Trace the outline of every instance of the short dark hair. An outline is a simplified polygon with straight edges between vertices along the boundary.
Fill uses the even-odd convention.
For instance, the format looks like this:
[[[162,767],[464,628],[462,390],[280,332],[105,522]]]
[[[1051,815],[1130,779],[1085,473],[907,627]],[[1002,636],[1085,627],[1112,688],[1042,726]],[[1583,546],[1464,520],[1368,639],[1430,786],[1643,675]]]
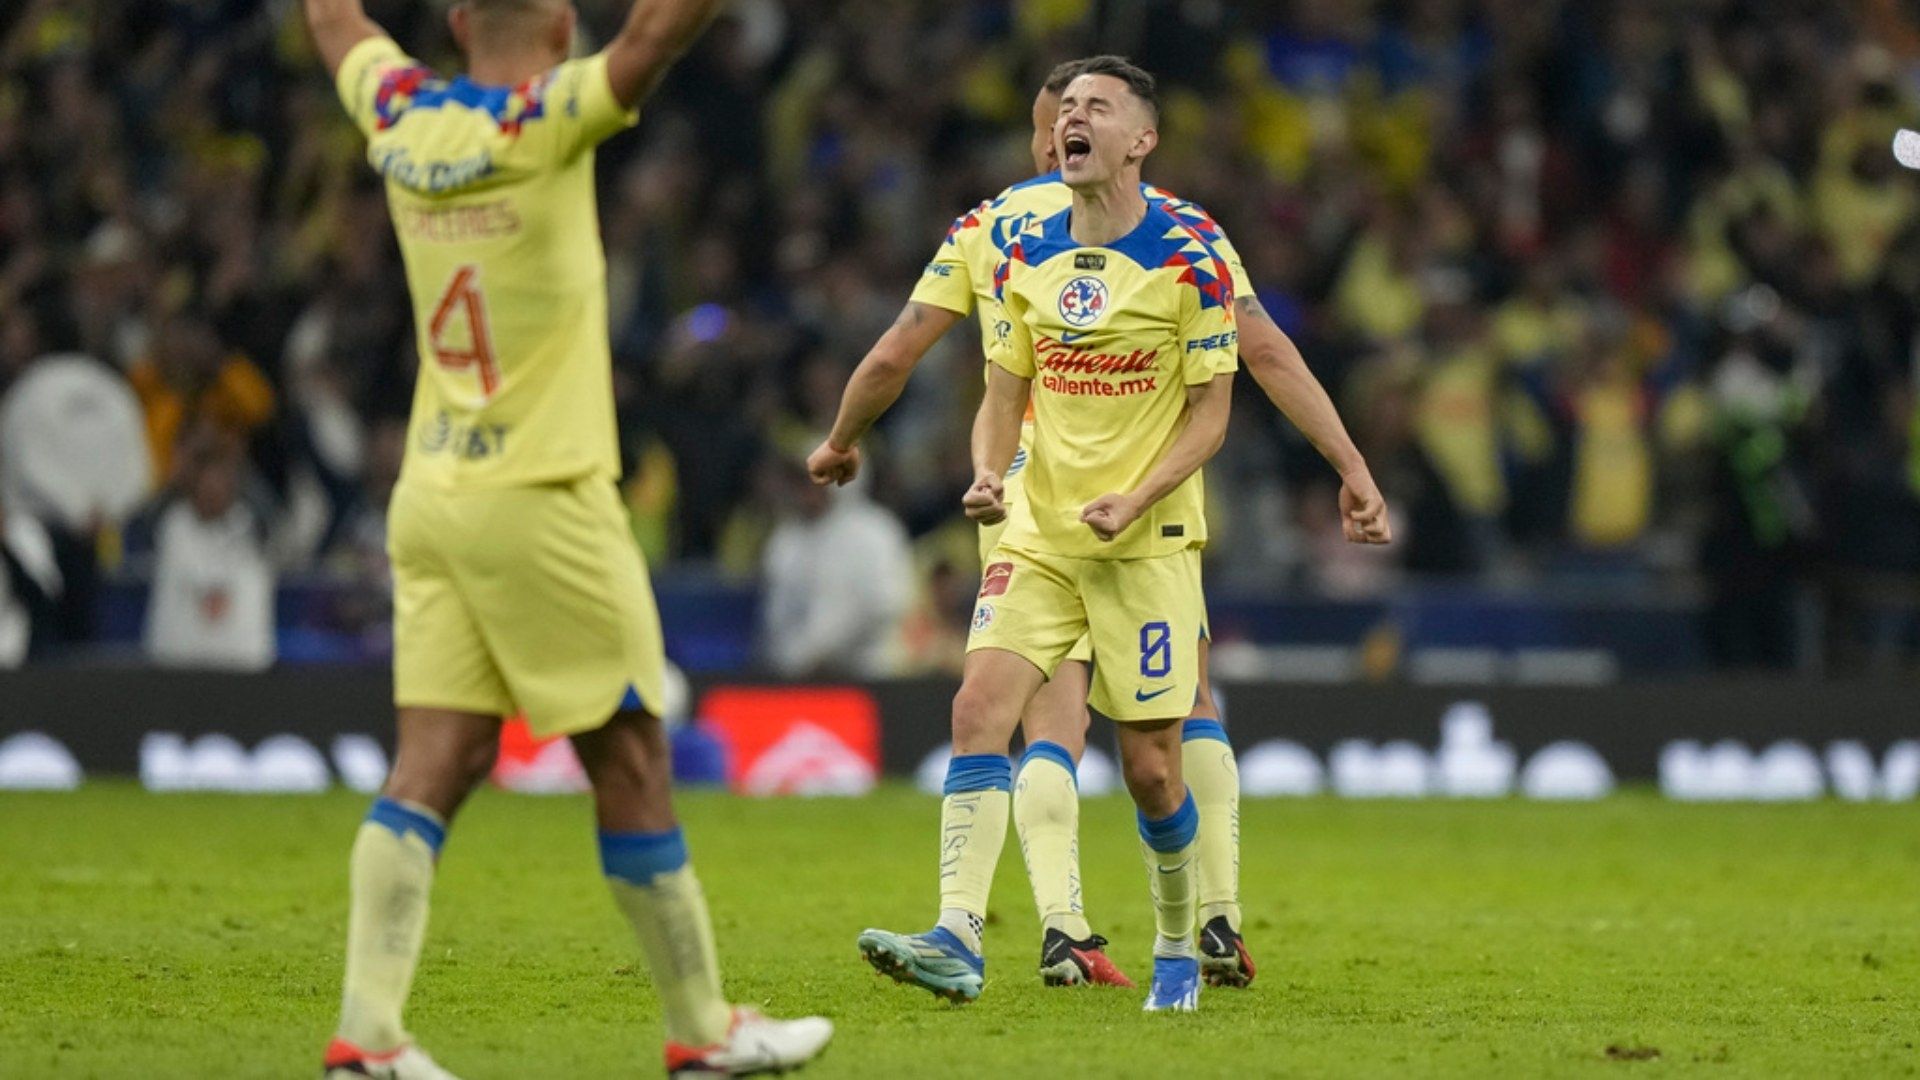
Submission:
[[[1043,84],[1043,92],[1058,95],[1080,74],[1085,59],[1074,59],[1059,63],[1050,70]]]
[[[1147,107],[1150,117],[1157,121],[1159,114],[1157,83],[1153,75],[1119,55],[1106,54],[1063,62],[1051,70],[1044,85],[1046,91],[1056,94],[1063,93],[1067,86],[1077,78],[1087,75],[1107,75],[1118,79],[1127,85],[1130,92]]]

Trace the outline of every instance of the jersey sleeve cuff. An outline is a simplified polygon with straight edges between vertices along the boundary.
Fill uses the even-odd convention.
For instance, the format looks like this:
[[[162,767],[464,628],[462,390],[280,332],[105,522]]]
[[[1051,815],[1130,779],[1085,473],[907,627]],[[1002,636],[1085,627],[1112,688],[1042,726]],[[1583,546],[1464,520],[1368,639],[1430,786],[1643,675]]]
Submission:
[[[1239,368],[1237,352],[1226,350],[1217,350],[1189,358],[1183,370],[1184,385],[1193,386],[1206,384],[1218,375],[1235,373]]]
[[[935,287],[929,288],[924,284],[913,291],[909,298],[910,302],[923,304],[947,310],[964,317],[972,313],[973,297],[970,291],[963,294],[958,291]]]

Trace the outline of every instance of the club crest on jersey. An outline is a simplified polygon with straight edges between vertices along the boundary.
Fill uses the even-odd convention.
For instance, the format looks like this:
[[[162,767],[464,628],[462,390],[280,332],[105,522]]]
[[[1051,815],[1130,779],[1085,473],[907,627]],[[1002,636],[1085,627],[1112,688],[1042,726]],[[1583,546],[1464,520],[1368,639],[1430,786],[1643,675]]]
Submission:
[[[1068,282],[1059,296],[1058,307],[1061,318],[1071,326],[1080,327],[1089,326],[1102,316],[1108,304],[1109,296],[1107,287],[1100,279],[1090,276],[1079,276]]]
[[[991,604],[981,603],[977,607],[972,620],[972,629],[976,632],[984,631],[993,625],[995,617],[995,610]]]

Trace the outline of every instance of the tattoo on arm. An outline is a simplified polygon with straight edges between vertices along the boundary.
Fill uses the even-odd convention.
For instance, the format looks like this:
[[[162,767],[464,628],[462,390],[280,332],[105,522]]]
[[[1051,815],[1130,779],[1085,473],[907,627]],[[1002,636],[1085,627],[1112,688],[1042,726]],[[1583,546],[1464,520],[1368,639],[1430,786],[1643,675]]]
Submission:
[[[909,304],[903,308],[894,325],[897,328],[903,329],[917,327],[924,319],[924,314],[917,304]]]
[[[1257,297],[1250,295],[1239,297],[1236,301],[1236,306],[1240,315],[1250,317],[1258,316],[1272,320]]]

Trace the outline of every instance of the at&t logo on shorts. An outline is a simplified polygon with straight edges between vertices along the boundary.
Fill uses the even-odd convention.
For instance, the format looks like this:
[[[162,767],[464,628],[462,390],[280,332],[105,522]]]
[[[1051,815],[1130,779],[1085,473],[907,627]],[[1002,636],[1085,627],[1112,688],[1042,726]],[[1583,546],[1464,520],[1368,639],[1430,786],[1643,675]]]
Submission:
[[[977,607],[972,620],[972,629],[977,632],[986,630],[994,623],[995,611],[991,604],[981,603]]]
[[[1073,327],[1086,327],[1097,321],[1107,308],[1109,296],[1107,287],[1100,279],[1090,276],[1080,276],[1069,281],[1063,289],[1058,300],[1059,313],[1063,320]]]

